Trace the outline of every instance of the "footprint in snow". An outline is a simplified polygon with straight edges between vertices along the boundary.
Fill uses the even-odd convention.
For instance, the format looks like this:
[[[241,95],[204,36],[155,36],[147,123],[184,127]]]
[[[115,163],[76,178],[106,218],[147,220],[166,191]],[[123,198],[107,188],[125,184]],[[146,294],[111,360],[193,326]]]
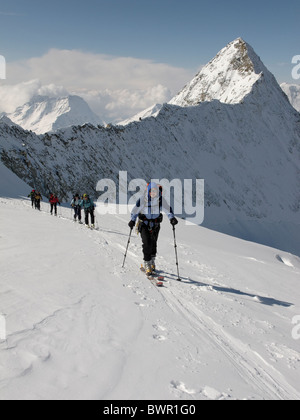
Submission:
[[[157,334],[153,335],[153,337],[154,339],[160,341],[164,341],[168,339],[164,336],[162,335],[155,335]]]

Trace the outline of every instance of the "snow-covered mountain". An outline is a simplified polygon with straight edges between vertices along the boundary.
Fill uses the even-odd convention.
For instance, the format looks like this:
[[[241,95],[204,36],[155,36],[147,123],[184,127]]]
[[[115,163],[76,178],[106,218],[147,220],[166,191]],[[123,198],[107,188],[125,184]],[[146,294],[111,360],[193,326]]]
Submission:
[[[96,125],[101,123],[100,118],[93,112],[85,101],[81,97],[73,95],[66,96],[57,98],[53,98],[45,96],[35,96],[27,103],[17,108],[15,112],[6,115],[8,118],[26,130],[31,130],[37,134],[41,134],[74,125],[80,125],[86,123],[90,123]]]
[[[151,117],[127,125],[107,128],[88,125],[66,128],[52,134],[38,136],[15,127],[0,125],[0,142],[1,160],[22,179],[46,193],[50,190],[54,190],[67,200],[75,192],[87,192],[97,198],[96,185],[99,179],[108,178],[118,182],[119,171],[128,171],[128,181],[135,178],[196,179],[205,179],[205,215],[204,226],[247,239],[280,248],[300,255],[300,217],[300,115],[291,105],[272,74],[268,71],[250,46],[241,39],[237,39],[220,52],[208,65],[212,74],[206,69],[173,100],[179,104],[165,104],[155,118]],[[206,101],[202,102],[204,84]]]
[[[286,94],[288,97],[290,101],[290,102],[295,109],[300,112],[300,85],[295,84],[291,84],[283,83],[280,85],[282,89]]]
[[[208,63],[169,103],[175,105],[184,107],[197,105],[202,102],[208,101],[217,100],[223,103],[234,104],[241,103],[250,94],[255,94],[255,100],[263,100],[262,95],[267,94],[266,100],[269,101],[273,97],[282,101],[282,96],[278,91],[280,88],[276,81],[274,76],[269,72],[250,45],[240,38],[238,38],[229,44],[217,54],[215,58]]]

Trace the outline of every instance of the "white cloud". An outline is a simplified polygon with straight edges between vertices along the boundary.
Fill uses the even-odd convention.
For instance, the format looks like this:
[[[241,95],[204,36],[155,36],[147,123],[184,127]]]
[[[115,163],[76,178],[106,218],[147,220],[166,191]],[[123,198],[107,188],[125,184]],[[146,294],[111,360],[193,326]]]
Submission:
[[[174,95],[190,80],[195,73],[185,69],[173,67],[163,63],[156,63],[150,60],[145,60],[128,57],[117,57],[74,50],[62,50],[52,49],[43,56],[7,64],[7,77],[6,84],[0,83],[0,110],[10,112],[17,106],[23,104],[32,96],[38,94],[56,96],[69,92],[83,97],[97,114],[107,121],[117,121],[130,117],[136,113],[156,103],[162,103],[167,101]]]
[[[18,106],[22,105],[30,100],[33,96],[38,95],[42,95],[44,96],[55,97],[69,94],[65,88],[51,84],[43,87],[41,83],[38,79],[34,79],[27,82],[23,82],[12,85],[0,85],[0,112],[5,112],[9,113],[14,111]]]

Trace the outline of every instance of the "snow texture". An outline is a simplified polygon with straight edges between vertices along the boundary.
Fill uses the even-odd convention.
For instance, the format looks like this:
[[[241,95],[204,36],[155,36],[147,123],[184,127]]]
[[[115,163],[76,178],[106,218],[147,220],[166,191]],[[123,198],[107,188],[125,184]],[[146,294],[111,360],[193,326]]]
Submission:
[[[230,400],[243,399],[298,400],[300,396],[299,376],[300,344],[293,321],[299,313],[300,303],[299,281],[300,261],[296,256],[271,248],[233,238],[198,226],[186,226],[182,220],[176,228],[181,284],[177,280],[171,225],[167,221],[163,223],[159,241],[158,267],[162,269],[166,280],[163,288],[157,288],[138,270],[142,259],[140,238],[133,234],[124,270],[121,266],[128,236],[128,216],[97,215],[98,231],[92,231],[73,222],[71,209],[59,208],[59,217],[50,216],[48,204],[43,200],[41,213],[32,209],[28,199],[12,199],[0,197],[1,248],[0,313],[6,324],[6,338],[0,340],[0,399],[52,400],[81,399],[110,400]],[[2,176],[0,184],[3,191]]]
[[[74,125],[80,125],[86,123],[91,123],[96,125],[101,122],[99,117],[90,109],[88,105],[81,97],[73,95],[74,96],[68,96],[56,98],[52,98],[45,96],[36,96],[31,99],[31,101],[17,108],[15,112],[7,115],[8,118],[26,130],[31,130],[37,134],[41,134]]]

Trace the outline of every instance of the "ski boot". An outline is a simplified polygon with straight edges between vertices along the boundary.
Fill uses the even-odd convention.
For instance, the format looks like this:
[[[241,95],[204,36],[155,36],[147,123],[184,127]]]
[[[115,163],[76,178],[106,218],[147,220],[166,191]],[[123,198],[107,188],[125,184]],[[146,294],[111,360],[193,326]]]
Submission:
[[[155,272],[156,268],[155,261],[155,257],[152,257],[151,262],[150,260],[151,270],[153,272]]]
[[[151,261],[144,261],[144,263],[142,267],[143,267],[143,271],[145,272],[147,276],[151,276],[152,272],[151,267]]]

